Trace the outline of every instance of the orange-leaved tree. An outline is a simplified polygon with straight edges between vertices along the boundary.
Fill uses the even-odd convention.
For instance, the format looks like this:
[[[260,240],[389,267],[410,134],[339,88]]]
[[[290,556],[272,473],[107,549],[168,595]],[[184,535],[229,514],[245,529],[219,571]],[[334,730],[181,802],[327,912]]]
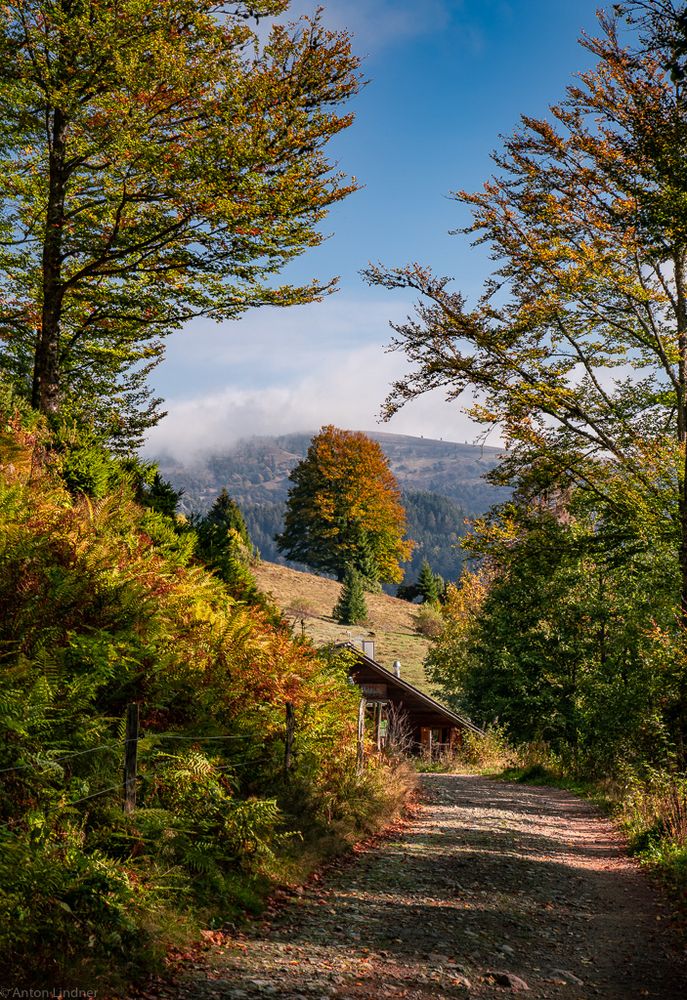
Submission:
[[[416,316],[397,326],[394,347],[403,350],[414,368],[395,383],[384,410],[388,416],[422,393],[444,388],[450,400],[472,400],[471,415],[487,427],[498,425],[510,449],[497,477],[515,486],[523,501],[575,487],[599,504],[603,521],[623,527],[622,538],[635,537],[641,524],[648,552],[664,541],[672,546],[680,580],[674,590],[678,648],[687,648],[687,143],[687,35],[685,3],[675,0],[629,0],[599,14],[599,37],[582,36],[582,46],[597,64],[581,74],[543,120],[527,115],[494,158],[498,170],[477,193],[459,191],[455,197],[472,210],[472,223],[463,231],[490,247],[494,269],[475,308],[469,308],[463,295],[420,263],[389,270],[374,265],[365,272],[372,283],[420,292]],[[673,730],[681,758],[687,761],[687,667],[680,676]],[[618,541],[612,558],[626,557]]]
[[[358,570],[369,584],[401,581],[403,572],[399,564],[410,557],[413,543],[405,539],[406,518],[398,485],[380,446],[363,433],[341,430],[329,424],[313,438],[306,456],[292,471],[283,532],[277,538],[278,546],[289,558],[336,575],[340,581],[349,565]]]

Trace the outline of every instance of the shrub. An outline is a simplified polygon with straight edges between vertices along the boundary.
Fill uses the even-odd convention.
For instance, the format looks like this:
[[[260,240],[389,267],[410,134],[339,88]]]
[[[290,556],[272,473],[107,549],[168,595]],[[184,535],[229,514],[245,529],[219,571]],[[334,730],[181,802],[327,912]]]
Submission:
[[[505,730],[496,724],[485,728],[483,734],[474,733],[470,731],[466,732],[460,752],[461,759],[467,765],[480,770],[496,771],[512,766],[517,758],[517,753],[508,740]]]
[[[435,639],[441,635],[444,629],[444,623],[442,615],[437,609],[430,605],[422,605],[414,616],[415,626],[417,633],[428,638]]]
[[[160,511],[135,503],[137,484],[117,472],[117,491],[96,500],[70,492],[54,472],[41,465],[36,435],[21,428],[21,417],[0,413],[8,440],[0,439],[0,645],[4,650],[0,725],[7,736],[0,742],[0,965],[34,969],[37,982],[82,968],[133,973],[159,958],[155,945],[163,924],[162,944],[178,923],[190,928],[195,918],[221,922],[239,906],[256,907],[270,880],[282,874],[285,855],[296,856],[300,836],[341,845],[384,820],[391,802],[405,793],[393,784],[393,771],[356,773],[354,732],[357,695],[350,687],[341,655],[319,658],[308,644],[294,642],[287,627],[260,607],[240,605],[225,583],[194,558],[194,534]],[[121,811],[122,722],[128,702],[140,704],[142,733],[139,749],[138,806],[130,816]],[[297,722],[293,767],[287,782],[283,775],[285,703],[293,704]],[[11,449],[17,461],[1,461]]]

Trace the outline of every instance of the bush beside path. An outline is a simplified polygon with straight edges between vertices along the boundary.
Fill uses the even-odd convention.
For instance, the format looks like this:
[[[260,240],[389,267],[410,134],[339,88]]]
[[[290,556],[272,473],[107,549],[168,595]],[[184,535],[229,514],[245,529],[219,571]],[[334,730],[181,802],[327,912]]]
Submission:
[[[685,949],[672,934],[669,919],[653,881],[627,854],[615,826],[587,802],[564,790],[501,783],[478,775],[424,775],[425,803],[414,820],[401,834],[377,843],[296,893],[273,917],[240,937],[217,935],[217,943],[172,983],[143,994],[173,1000],[192,996],[198,1000],[255,1000],[259,998],[363,1000],[374,998],[423,998],[497,997],[519,992],[531,998],[677,999],[686,996]]]

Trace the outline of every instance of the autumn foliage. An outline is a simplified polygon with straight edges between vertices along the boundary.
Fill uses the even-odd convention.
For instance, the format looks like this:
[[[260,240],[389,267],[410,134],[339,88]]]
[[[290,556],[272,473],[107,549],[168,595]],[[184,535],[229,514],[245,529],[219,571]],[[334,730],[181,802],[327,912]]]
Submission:
[[[399,488],[380,446],[363,433],[341,430],[329,424],[313,439],[306,456],[292,472],[283,532],[278,539],[279,546],[289,558],[343,578],[348,566],[355,568],[369,582],[399,582],[403,575],[399,563],[409,559],[413,543],[404,538],[406,521]]]
[[[126,960],[128,973],[153,961],[169,941],[169,929],[188,934],[195,919],[225,921],[245,906],[256,907],[271,878],[284,877],[285,851],[296,865],[300,843],[317,854],[309,840],[336,848],[367,827],[384,796],[376,776],[355,772],[355,693],[346,682],[345,663],[319,656],[307,642],[297,641],[268,601],[251,606],[236,599],[221,572],[212,571],[194,554],[198,536],[190,524],[138,503],[136,482],[122,462],[119,477],[104,496],[88,495],[86,478],[69,490],[59,470],[64,461],[33,412],[22,417],[4,391],[0,393],[0,667],[2,678],[0,702],[0,970],[32,969],[42,983],[80,968],[92,983],[100,971],[110,975]],[[129,702],[139,703],[141,716],[136,810],[129,817],[122,812],[123,716]],[[284,776],[286,702],[292,706],[296,722],[291,768]]]
[[[418,264],[388,271],[375,266],[368,271],[369,280],[390,287],[415,289],[422,295],[416,317],[396,326],[395,347],[406,352],[413,370],[396,383],[386,405],[389,414],[424,392],[443,387],[451,400],[471,398],[470,415],[486,427],[498,427],[509,448],[496,477],[514,488],[522,505],[574,489],[597,507],[600,528],[606,526],[607,559],[629,565],[635,551],[626,541],[642,526],[638,549],[669,545],[675,570],[669,574],[680,646],[687,646],[687,308],[687,178],[685,78],[687,74],[684,5],[637,0],[600,12],[598,37],[582,36],[581,45],[596,63],[578,76],[544,119],[523,115],[520,126],[494,155],[496,173],[475,193],[460,191],[454,196],[473,213],[465,232],[491,248],[494,269],[474,307],[444,279]],[[687,763],[687,671],[683,672],[670,724],[680,760]]]

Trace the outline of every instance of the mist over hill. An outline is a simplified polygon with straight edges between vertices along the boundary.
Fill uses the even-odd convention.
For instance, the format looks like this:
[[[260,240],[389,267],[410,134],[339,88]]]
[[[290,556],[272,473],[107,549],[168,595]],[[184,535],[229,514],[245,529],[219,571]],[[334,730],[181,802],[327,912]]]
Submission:
[[[365,432],[379,443],[403,492],[408,518],[408,535],[418,543],[411,560],[406,565],[406,580],[412,580],[417,574],[421,560],[426,556],[435,571],[448,579],[456,579],[460,572],[462,556],[455,546],[465,530],[465,520],[483,513],[492,505],[506,498],[508,490],[490,485],[483,477],[497,464],[500,451],[496,448],[379,432]],[[284,507],[290,485],[288,477],[294,466],[304,457],[313,436],[313,432],[244,439],[221,453],[212,453],[186,464],[164,455],[157,458],[162,473],[176,488],[183,490],[181,509],[189,513],[206,511],[222,488],[226,488],[242,509],[253,541],[265,559],[290,565],[275,548],[274,535],[281,530]]]

